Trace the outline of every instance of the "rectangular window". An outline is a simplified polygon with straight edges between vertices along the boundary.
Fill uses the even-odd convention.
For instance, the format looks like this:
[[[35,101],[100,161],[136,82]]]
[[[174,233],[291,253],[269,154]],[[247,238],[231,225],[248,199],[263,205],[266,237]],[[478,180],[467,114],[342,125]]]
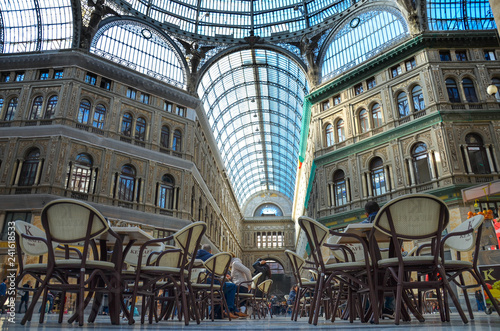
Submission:
[[[451,61],[451,58],[450,51],[441,51],[439,52],[440,58],[440,60],[443,61]]]
[[[129,88],[128,87],[126,94],[127,97],[131,99],[134,99],[135,101],[137,92],[135,89]]]
[[[415,68],[416,66],[416,62],[414,58],[410,59],[406,61],[405,62],[406,71],[409,71]]]
[[[495,52],[492,50],[484,50],[485,60],[490,61],[496,60]]]
[[[364,92],[362,83],[358,84],[354,86],[355,95],[358,95]]]
[[[175,114],[180,115],[178,116],[182,116],[184,117],[186,113],[186,109],[185,107],[177,106],[176,109]]]
[[[40,70],[39,76],[39,80],[45,80],[49,79],[49,70]]]
[[[16,72],[15,81],[24,81],[25,76],[25,72]]]
[[[328,100],[322,103],[322,110],[328,110],[330,107],[330,101]]]
[[[399,65],[392,68],[391,69],[391,76],[392,78],[396,77],[402,73],[402,70],[400,66]]]
[[[367,86],[368,90],[374,88],[376,85],[376,81],[374,77],[373,77],[367,80]]]
[[[163,110],[165,111],[172,112],[173,105],[172,104],[172,103],[165,101],[164,104],[164,108]]]
[[[145,104],[149,104],[150,102],[150,95],[145,93],[141,93],[140,98],[140,102],[141,102]]]
[[[1,74],[1,78],[0,76],[1,82],[9,82],[10,80],[10,72],[4,72],[2,73]]]
[[[460,51],[455,51],[457,61],[465,61],[469,60],[467,58],[467,54],[465,50],[458,50]]]
[[[58,70],[55,70],[54,73],[54,79],[62,79],[63,77],[64,70],[62,69]]]
[[[85,79],[85,83],[87,83],[91,85],[96,85],[97,81],[97,75],[92,73],[87,72]]]
[[[106,78],[101,78],[100,87],[104,89],[109,90],[111,89],[111,80],[110,80]]]
[[[341,103],[341,96],[339,95],[337,95],[333,97],[334,106],[335,105],[337,105]]]

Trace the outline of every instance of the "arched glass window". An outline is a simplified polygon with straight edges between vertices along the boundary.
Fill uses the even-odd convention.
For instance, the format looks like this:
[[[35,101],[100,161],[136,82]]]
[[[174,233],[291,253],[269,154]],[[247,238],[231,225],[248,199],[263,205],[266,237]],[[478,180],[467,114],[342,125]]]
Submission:
[[[52,118],[55,114],[55,110],[57,105],[58,100],[58,96],[56,95],[49,97],[45,110],[44,119],[48,119]]]
[[[338,206],[343,205],[347,203],[347,188],[344,171],[340,170],[338,170],[334,173],[333,177],[334,187],[334,193],[335,205]]]
[[[374,196],[378,196],[386,193],[386,182],[382,159],[379,157],[375,157],[370,163],[370,167],[372,187],[372,191]]]
[[[410,110],[409,108],[407,96],[405,92],[400,92],[397,99],[398,106],[399,116],[401,118],[403,118],[410,115]]]
[[[146,140],[145,139],[146,125],[146,121],[144,118],[140,117],[139,117],[136,122],[135,135],[135,139],[142,141]]]
[[[42,113],[43,101],[43,97],[41,96],[37,96],[33,101],[29,117],[30,120],[35,120],[41,118]]]
[[[465,78],[464,78],[462,82],[463,88],[464,90],[465,98],[467,101],[468,102],[478,102],[478,100],[473,81],[471,79]]]
[[[377,103],[372,106],[371,111],[372,118],[373,124],[373,128],[377,128],[381,126],[382,124],[382,117],[381,108],[379,104]]]
[[[94,111],[93,122],[92,126],[101,129],[105,128],[104,127],[105,120],[106,114],[106,108],[104,105],[100,104],[98,104]]]
[[[162,177],[162,181],[160,185],[159,199],[158,204],[160,208],[169,209],[173,209],[174,207],[173,202],[174,204],[174,190],[175,182],[174,178],[170,175],[166,174]]]
[[[329,123],[326,127],[325,131],[326,141],[326,146],[329,147],[333,145],[334,143],[334,137],[333,126],[330,124]]]
[[[122,168],[121,173],[119,177],[118,192],[118,199],[131,202],[134,201],[134,192],[136,172],[134,167],[130,165],[124,165]]]
[[[181,130],[175,130],[173,136],[173,141],[172,148],[174,151],[181,152],[182,140],[182,135],[180,131]]]
[[[283,213],[281,209],[276,205],[271,203],[267,203],[262,205],[261,205],[256,209],[254,213],[254,217],[279,216],[283,216]]]
[[[460,103],[461,101],[457,85],[455,80],[451,78],[449,78],[445,80],[447,91],[449,98],[450,102],[455,103]]]
[[[92,169],[93,161],[91,156],[85,153],[82,153],[77,155],[74,165],[72,169],[71,180],[71,190],[80,192],[85,193],[89,193],[90,189],[90,185],[92,174]]]
[[[18,103],[18,99],[19,98],[15,97],[10,100],[6,110],[4,120],[7,121],[11,121],[13,120],[17,109]]]
[[[367,132],[369,130],[369,126],[368,113],[366,110],[367,109],[362,109],[359,113],[359,120],[361,133]]]
[[[36,176],[40,162],[40,151],[37,147],[28,152],[22,165],[21,171],[19,179],[19,186],[32,186],[35,184]]]
[[[168,126],[164,125],[163,127],[162,125],[161,132],[160,143],[161,147],[168,148],[170,148],[169,142],[170,138],[170,130]]]
[[[132,121],[132,117],[129,113],[125,113],[123,116],[122,121],[121,133],[122,135],[130,137],[131,135]]]
[[[382,9],[380,7],[373,10],[362,13],[346,23],[336,34],[333,38],[325,54],[322,69],[322,81],[332,78],[344,71],[349,69],[365,61],[374,56],[408,36],[408,28],[405,20],[399,11],[386,8]]]
[[[344,141],[345,139],[345,133],[344,122],[341,118],[340,120],[338,120],[336,125],[337,137],[339,143]]]
[[[91,52],[104,57],[108,59],[112,59],[119,63],[123,63],[142,73],[164,81],[172,85],[182,88],[186,88],[186,81],[183,64],[179,54],[175,50],[176,46],[169,38],[148,26],[135,21],[123,20],[112,22],[106,25],[97,32],[92,42],[90,50]]]
[[[3,109],[4,102],[4,98],[1,98],[0,96],[0,114],[2,113]]]
[[[467,146],[467,151],[471,167],[472,173],[477,174],[490,174],[491,170],[488,161],[487,155],[484,146],[482,138],[478,134],[470,133],[466,135],[465,139]]]
[[[91,102],[85,99],[81,101],[79,109],[78,114],[77,120],[79,123],[86,124],[88,123],[91,106]]]
[[[412,91],[412,95],[414,111],[417,112],[425,109],[425,104],[422,89],[419,85],[417,85],[413,87]]]
[[[414,170],[415,172],[415,177],[417,184],[427,183],[431,181],[431,172],[430,167],[431,167],[426,144],[421,142],[413,147],[411,152]]]

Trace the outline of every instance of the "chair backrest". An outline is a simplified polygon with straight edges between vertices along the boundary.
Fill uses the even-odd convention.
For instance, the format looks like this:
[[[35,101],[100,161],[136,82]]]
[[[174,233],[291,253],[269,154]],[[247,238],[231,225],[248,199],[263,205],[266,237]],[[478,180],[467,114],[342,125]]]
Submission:
[[[297,283],[301,285],[302,281],[301,276],[302,268],[305,263],[305,259],[300,256],[294,252],[290,250],[285,250],[285,253],[287,257],[288,257],[290,261],[292,266],[292,270]]]
[[[442,232],[447,225],[449,220],[449,211],[447,206],[441,199],[429,194],[410,194],[391,200],[379,210],[374,220],[374,228],[390,235],[394,234],[400,239],[412,240],[440,237]]]
[[[183,252],[178,252],[179,248],[174,246],[166,245],[165,244],[163,251],[158,254],[156,258],[156,262],[158,266],[165,267],[175,268],[179,268],[181,264],[183,255]]]
[[[45,232],[32,224],[26,222],[18,219],[15,223],[15,230],[19,237],[19,244],[21,249],[26,255],[35,256],[43,255],[48,253],[48,249],[47,245],[43,242],[39,240],[35,240],[23,238],[22,235],[23,234],[31,236],[36,237],[46,238]],[[55,248],[59,245],[55,242],[52,243],[53,248]]]
[[[85,241],[87,239],[92,239],[108,231],[109,225],[106,219],[98,210],[86,203],[81,201],[70,199],[59,199],[47,203],[43,209],[41,214],[42,224],[46,232],[47,236],[51,241],[55,241],[61,243],[77,243]]]
[[[273,282],[271,279],[269,279],[264,281],[258,285],[258,288],[262,293],[263,298],[265,296],[269,293],[270,288]]]
[[[137,266],[141,246],[132,246],[125,257],[124,262],[132,266]],[[156,246],[150,246],[146,247],[143,251],[141,263],[144,267],[148,261],[148,258],[152,252],[162,252],[165,248],[165,244],[160,243]],[[151,258],[149,262],[151,263],[155,262],[159,255],[160,254],[154,254]]]
[[[477,215],[465,221],[452,230],[449,234],[459,232],[466,231],[472,228],[473,232],[465,235],[453,236],[449,238],[445,241],[445,245],[450,248],[457,251],[465,252],[473,249],[477,238],[476,231],[483,223],[484,219],[484,215]]]
[[[231,253],[223,252],[218,253],[212,256],[204,262],[205,267],[208,271],[210,273],[217,277],[224,277],[227,273],[232,257]]]
[[[189,273],[189,277],[191,277],[191,270],[194,263],[195,257],[203,235],[206,230],[206,224],[203,222],[195,222],[188,225],[178,231],[173,235],[176,246],[182,250],[182,254],[180,263],[179,267],[185,268]],[[182,278],[184,273],[181,273]]]
[[[259,272],[259,273],[255,275],[252,279],[251,289],[252,287],[252,289],[256,289],[257,288],[257,284],[259,279],[262,275],[262,272]]]
[[[308,240],[309,246],[311,250],[311,254],[316,264],[320,267],[324,267],[324,261],[323,257],[322,248],[323,244],[327,239],[330,236],[328,228],[320,223],[310,218],[305,216],[300,216],[298,222],[299,220],[299,225],[304,231]]]

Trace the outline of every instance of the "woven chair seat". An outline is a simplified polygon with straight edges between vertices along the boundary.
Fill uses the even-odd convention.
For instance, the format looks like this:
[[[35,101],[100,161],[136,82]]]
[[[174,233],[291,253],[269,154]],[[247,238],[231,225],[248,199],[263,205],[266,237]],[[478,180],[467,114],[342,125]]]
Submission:
[[[86,261],[85,266],[85,268],[92,269],[104,268],[109,269],[113,269],[115,268],[115,264],[111,262],[103,261],[94,260],[90,261]],[[78,267],[81,265],[82,261],[78,259],[62,259],[60,260],[55,260],[55,266],[58,267],[65,268]]]
[[[403,262],[407,265],[424,265],[428,264],[430,265],[434,263],[434,256],[409,256],[407,257],[403,257]],[[378,261],[378,265],[381,267],[385,267],[396,266],[399,264],[398,257],[393,257],[395,258],[382,259]],[[441,258],[438,258],[438,264],[441,260]]]
[[[47,264],[45,263],[36,263],[34,264],[28,264],[24,266],[24,269],[27,271],[46,270],[47,268]]]
[[[211,285],[209,284],[191,284],[191,285],[194,289],[203,290],[207,290],[211,288]],[[216,284],[214,284],[213,287],[213,289],[218,290],[220,289],[220,285]]]
[[[349,270],[365,268],[367,263],[363,262],[343,262],[341,263],[337,263],[326,265],[325,266],[325,270],[331,271],[332,270]]]
[[[473,263],[468,261],[454,260],[446,261],[445,259],[445,261],[443,264],[446,270],[449,271],[453,270],[454,269],[466,269],[471,268],[473,267]]]

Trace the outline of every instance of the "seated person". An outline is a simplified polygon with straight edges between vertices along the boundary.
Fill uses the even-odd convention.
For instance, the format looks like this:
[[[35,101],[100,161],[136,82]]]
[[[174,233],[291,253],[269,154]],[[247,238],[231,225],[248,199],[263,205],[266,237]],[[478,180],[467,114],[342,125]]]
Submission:
[[[245,282],[252,281],[252,277],[250,269],[243,265],[240,259],[234,256],[231,263],[231,276],[232,282],[238,286],[239,293],[248,293],[251,289],[251,283],[246,283],[243,285],[240,283]],[[235,314],[241,317],[245,317],[249,315],[245,314],[246,306],[246,300],[244,300],[239,303],[239,307],[236,307],[241,311]]]

